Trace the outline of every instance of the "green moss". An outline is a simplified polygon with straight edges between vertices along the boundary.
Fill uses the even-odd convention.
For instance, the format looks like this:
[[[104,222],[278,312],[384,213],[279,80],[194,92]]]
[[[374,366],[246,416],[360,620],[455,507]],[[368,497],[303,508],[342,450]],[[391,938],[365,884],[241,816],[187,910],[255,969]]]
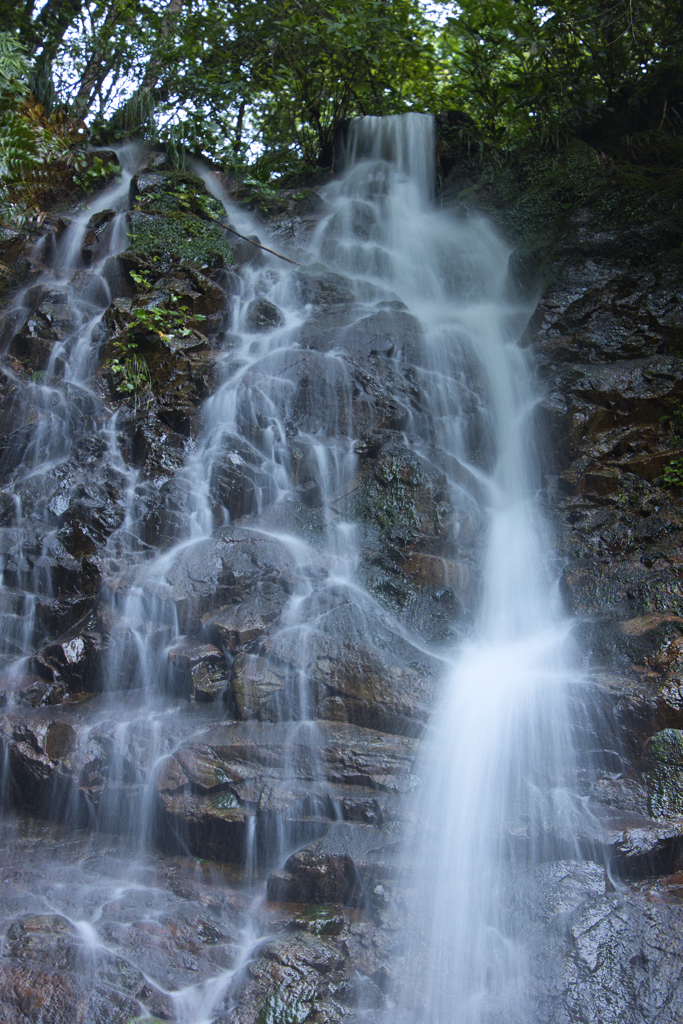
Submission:
[[[648,744],[648,753],[653,764],[648,774],[649,806],[650,813],[656,818],[679,816],[683,813],[683,731],[674,729],[666,729],[652,736]]]
[[[492,195],[497,211],[497,218],[511,236],[528,241],[531,235],[543,235],[554,231],[557,221],[578,205],[584,203],[604,185],[608,175],[606,163],[595,149],[579,140],[574,140],[563,154],[552,154],[544,152],[528,152],[521,155],[518,161],[507,166],[494,179]]]
[[[129,222],[130,249],[141,261],[169,263],[186,262],[218,267],[233,263],[232,251],[224,230],[218,222],[224,212],[221,203],[207,192],[203,183],[196,175],[177,171],[157,175],[140,182],[141,192],[137,195]]]
[[[225,214],[221,202],[209,193],[200,177],[189,172],[175,170],[160,174],[157,181],[151,185],[147,184],[143,193],[137,197],[138,207],[147,211],[164,213],[182,208],[199,216],[209,216],[219,218]]]
[[[136,211],[130,216],[129,231],[130,250],[144,262],[187,262],[216,267],[228,265],[234,262],[231,248],[222,229],[219,225],[186,212],[176,209],[165,214]]]
[[[221,791],[211,795],[211,804],[213,809],[218,811],[234,809],[241,805],[235,795],[230,791]]]

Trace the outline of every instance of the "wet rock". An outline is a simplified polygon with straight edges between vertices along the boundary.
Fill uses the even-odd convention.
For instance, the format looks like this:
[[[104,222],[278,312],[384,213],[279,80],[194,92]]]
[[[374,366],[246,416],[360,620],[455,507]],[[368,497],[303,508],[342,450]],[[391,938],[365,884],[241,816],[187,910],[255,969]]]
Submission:
[[[93,986],[74,975],[10,964],[0,964],[0,1008],[12,1024],[56,1024],[67,1019],[82,1024],[129,1024],[130,1020],[139,1016],[144,1010],[140,1003],[104,986]]]
[[[64,918],[57,915],[28,915],[13,922],[7,932],[6,941],[6,950],[9,955],[18,960],[65,971],[73,970],[78,958],[78,933],[72,924]]]
[[[114,823],[119,834],[135,834],[140,824],[140,802],[143,798],[148,777],[157,759],[167,752],[171,741],[162,727],[153,730],[154,743],[150,744],[148,722],[140,717],[124,723],[101,715],[84,727],[83,709],[69,708],[68,714],[59,709],[31,710],[16,706],[6,711],[0,722],[1,738],[4,746],[7,768],[5,779],[8,794],[14,803],[50,820],[67,820],[77,826],[110,829]]]
[[[171,1001],[146,980],[142,973],[124,960],[101,949],[87,950],[75,926],[61,916],[29,914],[14,919],[8,928],[0,971],[5,982],[2,990],[4,1009],[13,1014],[8,1021],[38,1020],[51,1024],[63,1019],[62,1013],[68,1013],[71,1020],[93,1021],[123,1021],[128,1024],[130,1014],[140,1015],[145,1007],[166,1017],[171,1007]],[[32,999],[20,998],[24,981],[30,977],[37,986]]]
[[[216,612],[210,612],[202,618],[203,630],[208,639],[222,649],[233,654],[252,646],[264,635],[268,632],[272,624],[280,615],[287,600],[287,595],[283,588],[274,584],[265,583],[256,587],[252,593],[243,601],[223,607]]]
[[[82,262],[86,266],[98,261],[106,253],[107,227],[116,215],[115,210],[104,210],[98,212],[91,217],[86,227],[86,232],[81,245],[80,251]]]
[[[414,741],[385,735],[347,725],[263,725],[250,722],[216,727],[169,756],[160,767],[156,785],[159,794],[161,842],[185,842],[196,855],[238,861],[245,855],[247,839],[260,858],[271,855],[275,835],[288,835],[291,842],[299,844],[319,837],[342,812],[353,820],[386,822],[396,810],[393,795],[410,790],[415,783],[411,773]],[[328,781],[321,782],[320,771]]]
[[[334,605],[325,612],[325,630],[309,626],[272,635],[263,642],[257,655],[240,655],[235,660],[233,679],[237,705],[243,715],[274,721],[284,717],[299,717],[311,707],[318,718],[352,722],[370,728],[406,735],[417,735],[434,707],[441,669],[437,660],[422,654],[385,625],[373,609],[354,609],[343,593],[329,596]],[[372,628],[374,645],[366,641],[366,628]]]
[[[266,255],[261,245],[261,240],[258,235],[254,234],[244,237],[240,237],[231,233],[228,234],[231,240],[231,248],[236,262],[240,265],[261,266],[266,262]]]
[[[64,683],[67,693],[71,695],[96,691],[102,688],[105,667],[106,645],[100,632],[95,628],[96,622],[92,618],[88,627],[69,639],[47,646],[41,653],[41,662],[53,672],[56,677]]]
[[[649,773],[649,801],[651,814],[657,818],[680,817],[683,812],[683,731],[674,729],[667,729],[653,735],[647,743],[647,754],[652,763]]]
[[[324,838],[289,857],[282,870],[271,874],[268,881],[268,900],[275,902],[334,904],[338,903],[353,906],[370,905],[372,893],[387,875],[395,873],[395,866],[390,866],[391,856],[396,854],[396,844],[388,843],[386,835],[368,827],[344,825],[333,825]]]
[[[140,629],[148,633],[150,624],[154,623],[168,631],[176,624],[181,633],[192,634],[199,630],[202,617],[214,609],[243,597],[246,591],[283,573],[292,560],[284,547],[276,542],[255,542],[253,536],[243,535],[236,531],[225,536],[199,540],[177,554],[170,564],[139,575],[134,571],[103,580],[102,598],[115,615],[131,587],[139,587],[143,593],[137,605]]]
[[[175,432],[156,415],[156,410],[151,407],[143,418],[125,424],[125,434],[131,465],[141,469],[144,479],[150,483],[154,489],[162,487],[164,483],[180,471],[188,452],[188,440],[186,436]],[[157,531],[159,540],[163,535],[163,524]],[[155,537],[149,543],[154,543]]]
[[[168,652],[173,670],[173,687],[179,692],[199,701],[214,701],[222,697],[229,684],[229,672],[222,651],[213,645],[186,641],[176,645]]]
[[[280,310],[271,302],[265,299],[261,298],[252,300],[247,308],[244,317],[245,327],[249,330],[255,332],[262,332],[272,330],[282,325],[283,321],[283,316]]]
[[[545,1019],[558,1024],[572,1019],[601,1020],[615,1024],[625,1016],[635,1022],[646,1024],[654,1019],[673,1024],[682,1011],[677,963],[677,934],[680,927],[681,906],[667,897],[666,887],[618,894],[613,893],[587,900],[562,920],[562,927],[545,935],[546,949],[539,956],[546,965],[554,957],[562,956],[565,965],[563,973],[546,992],[544,1001],[539,1008]]]
[[[543,353],[555,361],[564,360],[571,362],[639,358],[671,350],[680,338],[680,312],[662,275],[652,271],[636,273],[632,271],[610,277],[599,287],[589,287],[567,302],[559,288],[542,300],[532,319],[531,327],[535,331]]]
[[[189,849],[197,855],[219,861],[243,862],[248,853],[248,841],[253,831],[254,808],[243,805],[225,781],[226,776],[222,774],[220,762],[213,763],[201,752],[181,752],[173,758],[168,760],[161,766],[156,783],[160,808],[159,840],[166,849]]]
[[[414,365],[416,355],[420,348],[421,332],[419,324],[414,316],[400,309],[382,309],[349,326],[343,333],[342,346],[352,358],[374,355],[401,358],[407,363]]]
[[[679,827],[670,825],[665,826],[645,819],[641,822],[631,824],[622,831],[616,830],[612,827],[608,832],[606,840],[613,862],[615,871],[625,878],[634,879],[661,876],[680,870],[683,865],[683,837]]]
[[[34,296],[30,314],[19,331],[10,342],[10,353],[29,366],[32,371],[41,371],[47,367],[51,359],[54,347],[72,337],[78,324],[76,315],[70,306],[66,293],[58,291],[42,291]]]
[[[353,1004],[356,988],[341,949],[336,947],[331,939],[300,932],[293,935],[281,936],[264,944],[249,965],[244,977],[234,987],[231,996],[237,1008],[224,1016],[218,1017],[218,1024],[255,1024],[260,1020],[276,1020],[282,1017],[297,1022],[312,1018],[330,1023],[339,1022],[345,1017],[344,1004]]]
[[[277,489],[274,480],[268,473],[247,461],[236,451],[224,451],[212,466],[210,480],[210,492],[213,499],[222,505],[229,513],[231,520],[238,519],[269,504],[276,497]]]
[[[277,721],[283,712],[286,716],[287,686],[292,683],[292,674],[286,666],[273,664],[266,658],[239,652],[234,661],[231,680],[234,711],[237,718],[241,720],[256,719],[263,721]]]
[[[341,274],[333,272],[322,265],[319,265],[296,271],[292,275],[292,281],[302,303],[317,306],[332,306],[347,305],[353,302],[355,297],[352,283],[350,279]]]
[[[416,547],[433,551],[446,542],[454,510],[450,503],[446,477],[417,453],[397,440],[391,439],[383,444],[374,462],[366,466],[360,479],[354,486],[351,499],[340,504],[356,518],[374,522],[380,527],[387,541],[401,548]]]
[[[679,617],[683,614],[683,586],[676,570],[665,565],[653,571],[640,562],[625,561],[614,561],[606,557],[604,561],[583,559],[576,561],[563,572],[561,584],[563,594],[570,610],[576,614],[608,608],[619,609],[625,618],[657,612],[666,612]]]

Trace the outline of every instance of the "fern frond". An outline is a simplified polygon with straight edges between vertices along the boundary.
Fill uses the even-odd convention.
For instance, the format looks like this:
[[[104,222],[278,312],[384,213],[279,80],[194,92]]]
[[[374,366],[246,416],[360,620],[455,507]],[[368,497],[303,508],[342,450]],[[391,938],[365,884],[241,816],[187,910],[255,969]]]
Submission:
[[[13,111],[0,112],[0,184],[11,185],[22,180],[36,168],[41,162],[35,131],[29,123]]]
[[[0,109],[6,108],[19,98],[27,93],[28,87],[27,81],[28,65],[23,48],[17,37],[11,32],[0,32]]]

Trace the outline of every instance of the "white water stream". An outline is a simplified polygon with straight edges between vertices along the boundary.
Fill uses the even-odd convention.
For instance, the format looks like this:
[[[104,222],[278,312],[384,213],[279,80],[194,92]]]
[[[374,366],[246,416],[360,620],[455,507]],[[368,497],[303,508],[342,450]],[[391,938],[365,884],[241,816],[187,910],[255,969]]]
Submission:
[[[333,190],[341,210],[357,215],[359,198],[381,184],[381,242],[358,248],[344,236],[333,255],[346,269],[368,266],[367,278],[389,283],[421,324],[424,341],[414,357],[419,381],[429,393],[431,415],[427,423],[412,422],[405,431],[414,445],[435,443],[470,471],[478,483],[487,521],[481,600],[471,638],[448,654],[444,693],[426,740],[414,813],[414,835],[407,843],[406,870],[413,892],[414,938],[408,943],[407,980],[400,998],[409,1006],[397,1015],[432,1024],[480,1024],[484,1021],[528,1022],[534,1021],[527,950],[534,902],[533,867],[555,856],[577,853],[573,837],[586,827],[580,802],[571,793],[576,781],[568,697],[582,682],[571,667],[570,624],[563,618],[555,588],[552,540],[539,508],[537,450],[531,431],[536,395],[528,355],[517,343],[528,310],[513,299],[507,273],[509,250],[484,219],[456,220],[431,204],[433,169],[424,156],[432,152],[428,120],[415,116],[400,121],[364,119],[354,137],[357,156],[364,157]],[[457,485],[451,481],[454,503],[458,505]],[[378,162],[391,154],[390,168]]]

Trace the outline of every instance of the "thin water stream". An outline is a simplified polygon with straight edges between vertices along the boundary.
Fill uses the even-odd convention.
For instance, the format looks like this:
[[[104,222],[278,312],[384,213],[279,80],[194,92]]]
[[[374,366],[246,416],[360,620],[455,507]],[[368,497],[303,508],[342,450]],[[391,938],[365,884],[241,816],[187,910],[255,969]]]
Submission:
[[[48,814],[53,825],[7,820],[6,862],[26,851],[20,887],[27,914],[52,916],[67,937],[76,931],[92,986],[113,986],[132,1007],[183,1024],[226,1022],[239,1002],[244,966],[268,937],[263,882],[295,849],[340,825],[377,827],[376,782],[351,783],[337,765],[356,755],[365,734],[388,750],[392,734],[417,734],[422,724],[409,721],[415,692],[426,691],[434,722],[426,734],[414,806],[398,814],[412,822],[400,871],[409,895],[408,983],[394,992],[396,1019],[447,1024],[480,1024],[496,1018],[531,1023],[533,973],[526,954],[533,913],[509,892],[524,887],[540,861],[571,852],[572,836],[587,828],[576,790],[568,696],[580,686],[555,592],[552,541],[539,509],[531,423],[536,397],[528,355],[517,343],[531,309],[515,296],[508,277],[508,248],[483,218],[454,219],[432,205],[434,132],[429,117],[364,118],[352,127],[347,172],[323,190],[325,210],[297,272],[270,258],[242,268],[217,359],[219,384],[203,407],[201,433],[175,478],[174,531],[157,551],[142,545],[136,524],[143,487],[119,449],[117,422],[93,385],[99,322],[111,299],[105,268],[126,243],[121,231],[130,175],[71,226],[46,284],[75,318],[67,344],[55,347],[43,379],[22,389],[26,443],[3,470],[17,513],[3,531],[10,548],[30,512],[33,544],[54,552],[60,499],[66,508],[80,483],[60,473],[78,446],[95,446],[119,484],[118,522],[104,543],[99,613],[109,630],[98,695],[62,717],[41,710],[57,768]],[[34,550],[24,569],[7,560],[2,589],[4,657],[19,691],[36,647],[59,632],[46,617],[55,586]],[[242,587],[256,594],[254,640],[210,655],[227,659],[229,702],[190,704],[175,688],[174,668],[204,631],[224,604],[239,636]],[[379,548],[405,520],[412,535],[429,514],[433,540],[416,555],[442,581],[421,612],[386,600],[378,583]],[[104,263],[86,270],[78,265],[83,228],[103,205],[116,209]],[[431,607],[448,593],[453,621],[431,627]],[[239,762],[229,778],[210,762],[230,746]],[[431,512],[403,506],[406,485],[429,497]],[[6,796],[22,781],[10,755],[3,774]],[[216,936],[200,955],[192,936],[213,930]],[[232,873],[197,858],[242,862]],[[10,699],[4,732],[18,729]],[[385,511],[370,502],[381,483]],[[4,910],[8,921],[17,913],[17,897]]]

